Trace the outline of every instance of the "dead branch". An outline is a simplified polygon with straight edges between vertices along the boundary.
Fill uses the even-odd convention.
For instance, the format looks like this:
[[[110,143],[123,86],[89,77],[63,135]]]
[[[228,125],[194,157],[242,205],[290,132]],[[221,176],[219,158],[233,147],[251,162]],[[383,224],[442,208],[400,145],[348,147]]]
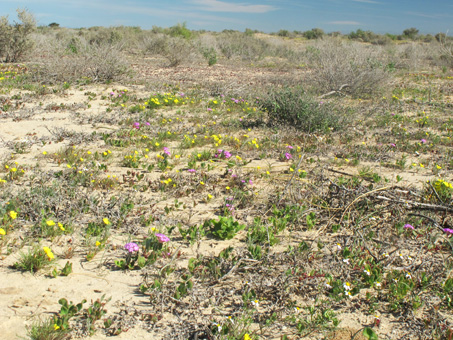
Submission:
[[[398,199],[393,199],[383,196],[376,196],[376,200],[377,199],[390,202],[403,204],[407,205],[409,209],[423,209],[427,210],[440,211],[453,212],[453,208],[448,207],[446,206],[415,202]]]
[[[346,87],[350,87],[350,85],[348,84],[342,84],[338,90],[334,90],[324,94],[318,97],[320,99],[322,99],[329,96],[337,93],[340,94],[344,94],[341,91]]]

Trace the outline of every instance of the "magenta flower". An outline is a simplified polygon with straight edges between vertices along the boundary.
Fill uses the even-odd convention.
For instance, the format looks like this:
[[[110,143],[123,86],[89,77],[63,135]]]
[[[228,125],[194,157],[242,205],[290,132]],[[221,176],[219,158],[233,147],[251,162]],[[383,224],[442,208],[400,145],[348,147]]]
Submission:
[[[214,111],[210,108],[207,108],[207,111],[212,112],[210,111]]]
[[[396,144],[394,143],[389,144],[393,147],[396,147]]]
[[[133,128],[138,129],[140,128],[140,123],[139,122],[135,122],[133,125]]]
[[[289,160],[292,158],[292,155],[289,153],[285,153],[285,157],[288,161]]]
[[[171,156],[171,154],[168,147],[164,147],[163,150],[165,151],[163,151],[166,155]]]
[[[156,233],[155,235],[159,242],[161,243],[165,243],[170,241],[170,239],[165,235],[160,233]]]
[[[421,139],[421,143],[425,144],[427,141],[426,139]]]
[[[132,243],[128,243],[123,247],[130,253],[138,252],[139,251],[139,247],[136,243],[130,242]]]
[[[229,159],[232,155],[230,152],[226,151],[223,152],[223,153],[226,159]]]
[[[194,173],[197,171],[194,169],[188,169],[187,171],[190,173]]]
[[[293,149],[293,146],[289,145],[287,145],[286,148],[291,149]]]
[[[413,229],[415,229],[412,225],[408,224],[406,224],[402,227],[405,229],[415,230]]]
[[[446,234],[451,235],[453,235],[453,229],[445,228],[443,230]]]

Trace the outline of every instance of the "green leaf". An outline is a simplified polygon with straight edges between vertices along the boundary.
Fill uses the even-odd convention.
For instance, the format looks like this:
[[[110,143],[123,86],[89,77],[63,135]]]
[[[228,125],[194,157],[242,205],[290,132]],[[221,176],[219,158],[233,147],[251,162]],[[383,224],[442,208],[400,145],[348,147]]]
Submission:
[[[363,330],[363,336],[369,340],[378,340],[378,337],[376,333],[371,328],[367,327]]]

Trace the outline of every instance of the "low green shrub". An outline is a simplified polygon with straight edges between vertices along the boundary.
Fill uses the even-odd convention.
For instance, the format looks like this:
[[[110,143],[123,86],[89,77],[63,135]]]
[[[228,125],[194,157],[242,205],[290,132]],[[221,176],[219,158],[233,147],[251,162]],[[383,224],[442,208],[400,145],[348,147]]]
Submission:
[[[283,88],[285,89],[271,90],[261,101],[261,108],[266,111],[268,115],[268,122],[272,125],[284,125],[291,126],[306,132],[336,130],[345,124],[346,118],[345,114],[338,108],[331,104],[316,100],[308,95],[302,90],[298,88]]]
[[[205,221],[204,225],[203,225],[205,229],[210,229],[211,234],[217,239],[226,240],[231,239],[235,236],[237,232],[245,228],[246,225],[240,224],[231,217],[220,217],[217,221],[213,219]]]

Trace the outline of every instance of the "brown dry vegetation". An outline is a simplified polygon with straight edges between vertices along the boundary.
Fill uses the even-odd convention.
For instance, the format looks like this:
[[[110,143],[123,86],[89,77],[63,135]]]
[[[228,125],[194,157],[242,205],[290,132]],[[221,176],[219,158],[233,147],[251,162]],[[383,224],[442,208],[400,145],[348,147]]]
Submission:
[[[374,339],[452,339],[453,282],[452,271],[453,188],[452,117],[453,78],[451,52],[447,41],[365,44],[340,37],[317,40],[236,32],[199,33],[178,26],[170,29],[146,31],[130,27],[80,29],[42,28],[31,35],[35,48],[28,47],[21,63],[4,63],[0,70],[0,179],[0,278],[0,331],[4,338],[58,339],[81,338],[223,339]],[[140,250],[129,254],[124,246],[133,241]],[[171,240],[161,244],[155,233],[163,233]],[[67,308],[63,298],[83,306]]]

